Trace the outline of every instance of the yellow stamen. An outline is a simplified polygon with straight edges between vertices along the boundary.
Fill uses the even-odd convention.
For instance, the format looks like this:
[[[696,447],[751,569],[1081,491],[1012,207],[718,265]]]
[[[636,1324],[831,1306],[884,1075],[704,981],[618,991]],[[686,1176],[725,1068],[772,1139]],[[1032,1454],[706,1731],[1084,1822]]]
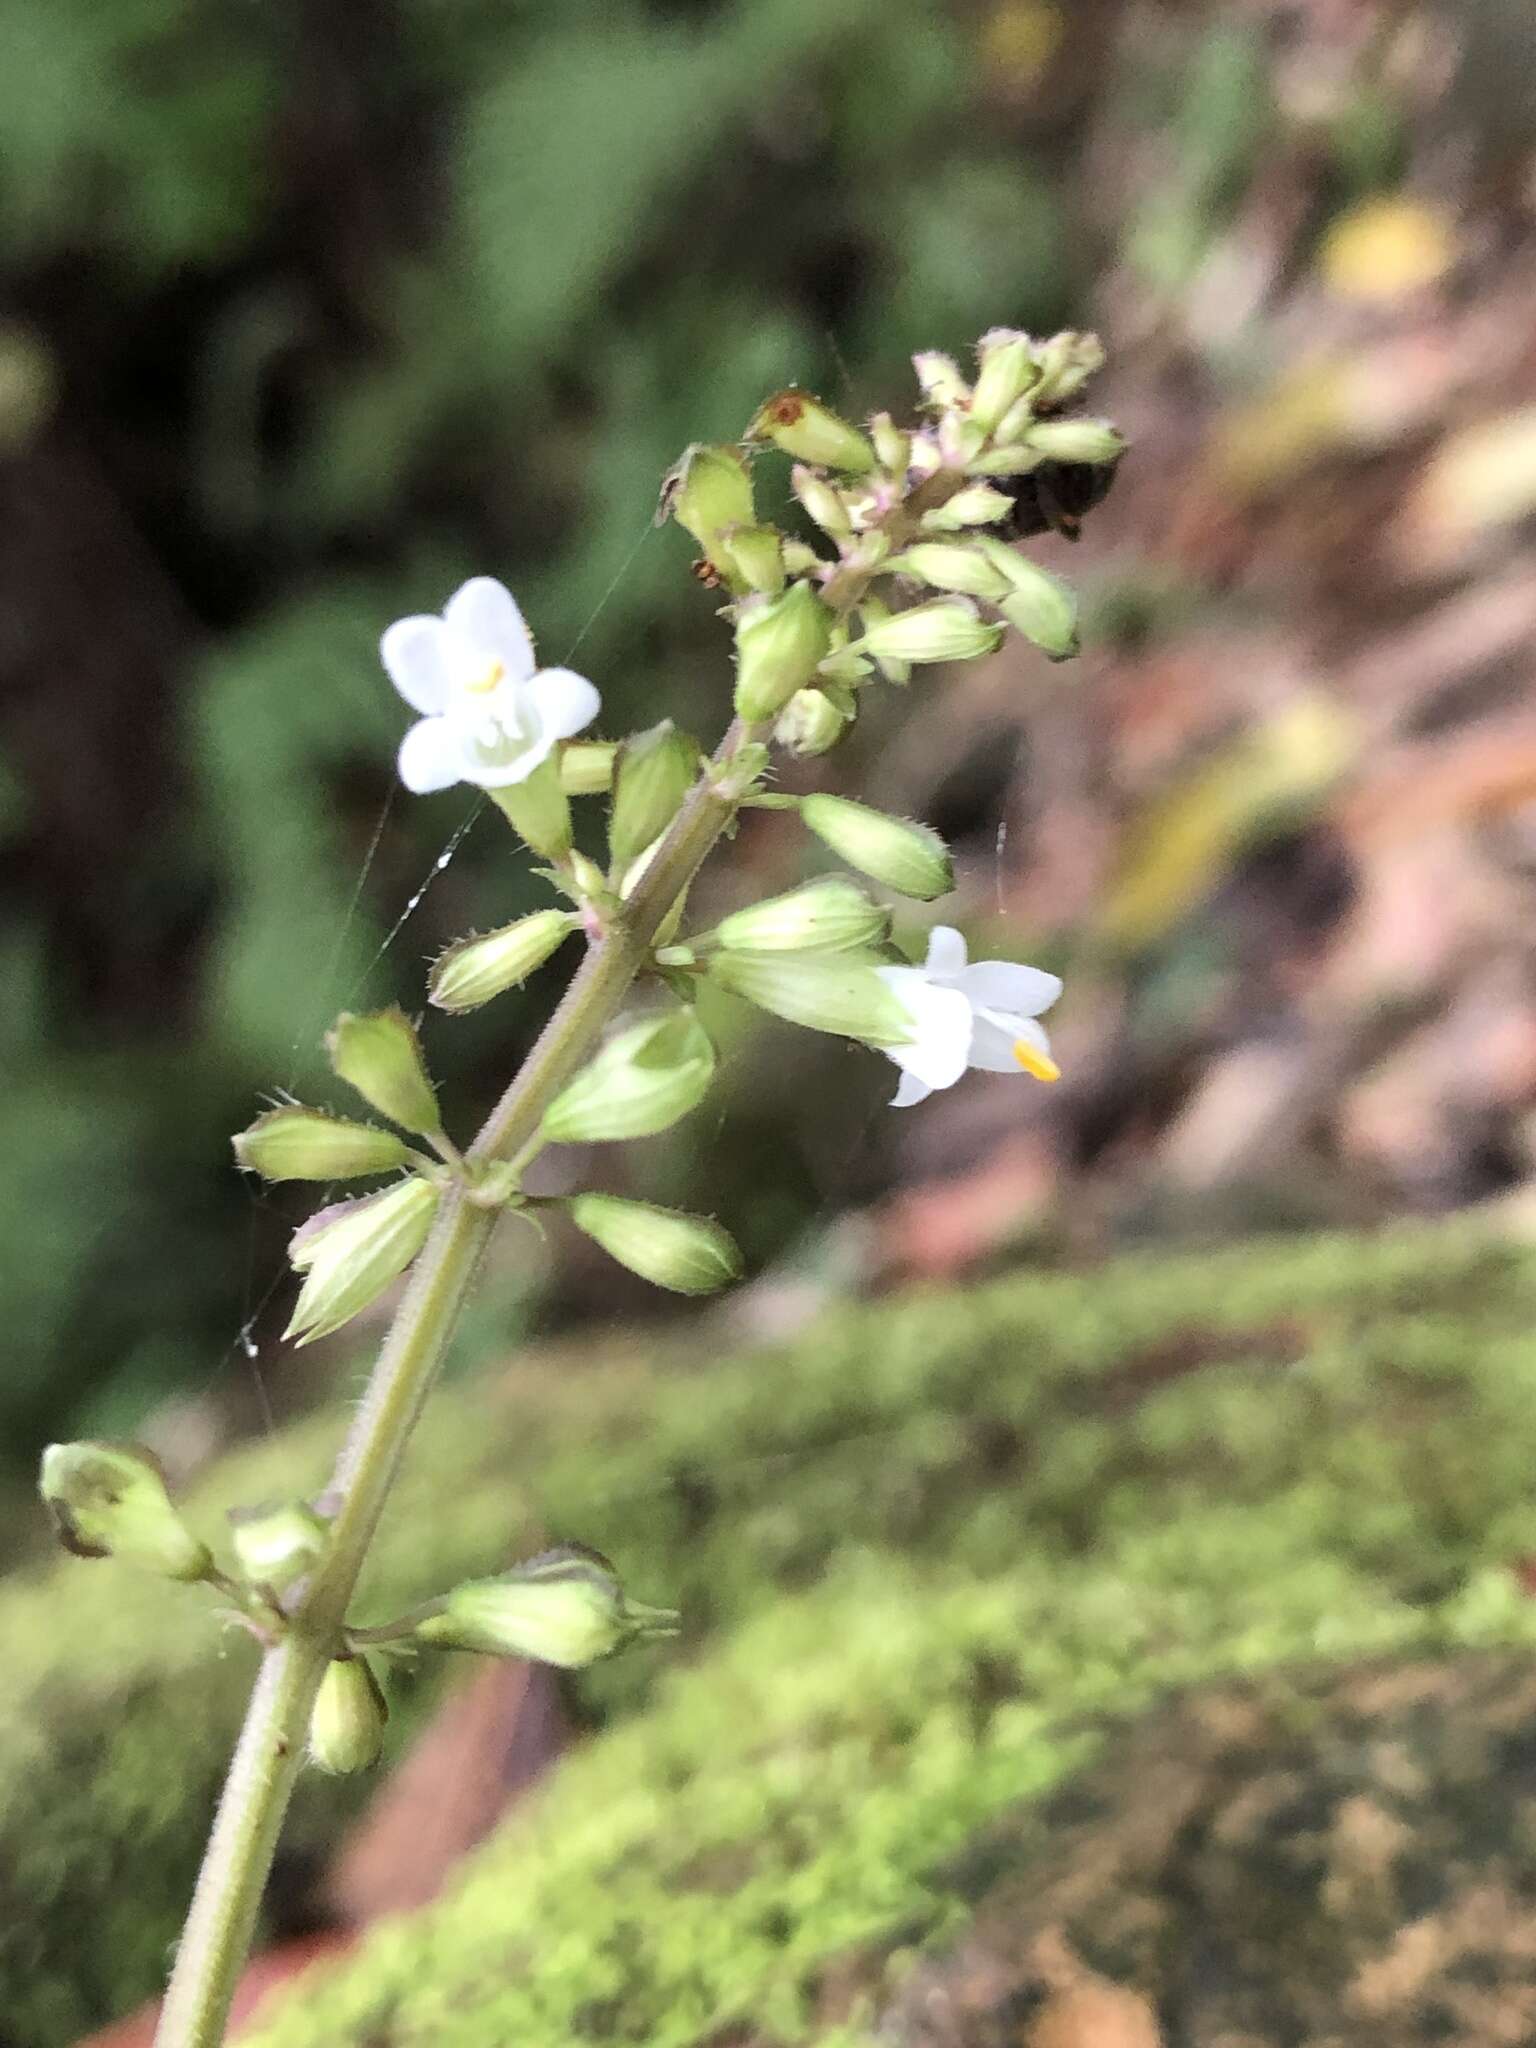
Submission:
[[[465,690],[475,694],[489,694],[503,680],[506,673],[504,663],[499,659],[492,659],[482,673],[476,678],[465,683]]]
[[[1057,1081],[1062,1073],[1059,1066],[1047,1055],[1022,1038],[1014,1042],[1012,1049],[1013,1055],[1021,1068],[1036,1079],[1047,1083]]]

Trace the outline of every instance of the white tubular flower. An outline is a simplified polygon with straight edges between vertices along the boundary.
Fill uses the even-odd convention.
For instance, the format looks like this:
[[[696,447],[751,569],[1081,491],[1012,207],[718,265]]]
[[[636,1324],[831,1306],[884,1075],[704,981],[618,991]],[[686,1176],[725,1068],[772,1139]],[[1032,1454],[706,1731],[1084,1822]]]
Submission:
[[[544,762],[557,742],[583,730],[599,712],[601,696],[591,681],[565,668],[537,670],[532,639],[511,593],[498,580],[480,576],[463,584],[447,602],[441,617],[418,615],[397,621],[383,633],[380,649],[383,665],[402,698],[423,716],[406,734],[397,759],[401,781],[414,793],[436,792],[462,780],[488,790],[519,784]]]
[[[1063,984],[1057,976],[1023,964],[989,960],[968,965],[965,940],[956,929],[940,925],[932,930],[923,967],[888,967],[878,970],[913,1017],[914,1033],[911,1041],[881,1048],[904,1072],[892,1106],[911,1107],[935,1090],[952,1086],[968,1068],[1003,1073],[1023,1071],[1044,1082],[1060,1078],[1044,1029],[1035,1020],[1057,1000]]]

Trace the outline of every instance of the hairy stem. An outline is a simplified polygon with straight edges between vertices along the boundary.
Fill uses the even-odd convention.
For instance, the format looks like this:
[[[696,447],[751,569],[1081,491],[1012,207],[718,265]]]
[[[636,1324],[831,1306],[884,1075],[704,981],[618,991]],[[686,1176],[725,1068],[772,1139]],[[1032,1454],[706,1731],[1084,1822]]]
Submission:
[[[156,2034],[156,2048],[218,2048],[251,1939],[284,1814],[301,1764],[311,1709],[327,1663],[340,1647],[346,1611],[402,1455],[434,1380],[497,1217],[454,1188],[448,1192],[381,1351],[333,1477],[337,1506],[329,1551],[281,1643],[265,1654],[214,1824]],[[736,799],[720,793],[710,772],[693,789],[619,921],[595,943],[541,1036],[469,1151],[474,1162],[511,1158],[530,1142],[551,1099],[597,1045],[647,958],[656,931],[735,813]],[[737,722],[715,756],[722,765],[751,734]]]

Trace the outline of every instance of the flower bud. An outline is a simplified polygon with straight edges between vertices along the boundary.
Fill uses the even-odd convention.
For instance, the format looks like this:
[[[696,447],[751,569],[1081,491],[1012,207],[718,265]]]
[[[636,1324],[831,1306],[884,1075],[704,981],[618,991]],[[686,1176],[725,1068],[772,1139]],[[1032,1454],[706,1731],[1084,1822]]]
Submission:
[[[888,566],[892,572],[917,579],[938,588],[996,602],[1011,590],[1010,579],[982,554],[962,542],[944,541],[921,541],[892,559]]]
[[[1031,425],[1023,436],[1024,444],[1041,458],[1059,462],[1098,465],[1115,462],[1124,451],[1126,444],[1123,436],[1109,421],[1087,418],[1043,420]]]
[[[876,954],[834,953],[789,954],[720,951],[710,959],[706,972],[717,985],[763,1009],[801,1026],[878,1045],[904,1043],[912,1031],[908,1014],[879,973],[881,962]]]
[[[1019,330],[995,329],[983,336],[977,348],[978,370],[970,404],[970,420],[990,432],[1028,391],[1039,382],[1040,375],[1030,338]]]
[[[330,1661],[322,1678],[311,1715],[308,1740],[309,1756],[315,1765],[329,1774],[346,1775],[369,1769],[381,1754],[388,1712],[383,1694],[366,1658],[358,1655]]]
[[[602,793],[611,787],[617,742],[575,739],[563,742],[558,750],[560,786],[569,797]]]
[[[727,566],[727,580],[733,589],[777,594],[784,586],[786,571],[780,535],[774,527],[742,525],[729,529],[721,543],[721,551]]]
[[[866,437],[810,394],[796,389],[785,389],[764,402],[747,430],[749,441],[768,441],[798,460],[846,474],[862,474],[875,466],[874,451]]]
[[[1064,331],[1041,343],[1034,352],[1041,376],[1035,392],[1037,406],[1059,406],[1076,396],[1091,376],[1102,367],[1105,357],[1102,345],[1096,334]]]
[[[88,1558],[115,1557],[175,1580],[196,1581],[206,1576],[212,1561],[208,1547],[192,1535],[171,1503],[158,1460],[139,1447],[108,1442],[78,1442],[48,1446],[41,1461],[39,1491],[60,1542],[75,1555]]]
[[[730,914],[715,928],[715,942],[731,951],[812,953],[858,950],[879,946],[890,936],[890,911],[872,901],[859,885],[843,875],[826,875],[786,893]]]
[[[670,825],[696,777],[700,751],[696,742],[678,731],[669,719],[625,741],[617,763],[609,829],[609,847],[616,871],[622,874]]]
[[[708,1090],[714,1072],[715,1050],[692,1010],[682,1009],[635,1025],[612,1039],[556,1098],[544,1115],[542,1135],[551,1142],[596,1142],[628,1139],[662,1132],[698,1105]]]
[[[986,483],[977,483],[962,488],[944,504],[924,514],[920,522],[923,532],[944,532],[960,530],[973,526],[990,524],[1003,519],[1013,506],[1013,499],[1002,491]]]
[[[231,1529],[231,1544],[241,1572],[247,1583],[281,1594],[309,1573],[323,1556],[328,1544],[328,1524],[311,1506],[300,1501],[229,1510],[226,1517]]]
[[[1009,623],[1054,660],[1066,659],[1078,653],[1077,599],[1070,587],[993,535],[978,534],[973,543],[1010,580],[1010,594],[996,602]]]
[[[395,1134],[337,1117],[318,1109],[292,1103],[269,1110],[232,1140],[237,1163],[269,1180],[304,1180],[326,1182],[391,1171],[408,1164],[413,1154]]]
[[[573,1223],[619,1263],[656,1286],[688,1296],[711,1293],[741,1277],[742,1257],[730,1234],[713,1220],[629,1199],[585,1193],[565,1202]]]
[[[572,817],[559,763],[553,753],[519,783],[486,790],[526,846],[547,860],[559,860],[569,851],[573,840]]]
[[[886,625],[894,617],[890,607],[882,598],[868,594],[860,603],[858,611],[859,620],[866,638],[874,628]],[[885,680],[898,686],[909,684],[912,664],[889,655],[881,656],[876,652],[876,666]]]
[[[955,361],[947,355],[937,352],[923,352],[912,356],[913,367],[924,396],[931,408],[938,409],[963,405],[970,398],[970,389]]]
[[[798,689],[811,682],[830,645],[832,618],[808,583],[795,581],[777,598],[745,601],[739,610],[736,628],[737,672],[734,708],[745,721],[755,722],[772,718]]]
[[[456,1013],[470,1011],[525,980],[556,951],[580,921],[575,913],[551,908],[535,912],[500,929],[459,940],[444,950],[432,965],[428,985],[429,1000],[441,1009]]]
[[[1005,636],[1001,627],[983,621],[973,605],[958,597],[933,600],[902,611],[875,625],[866,624],[862,636],[851,643],[852,650],[872,656],[883,665],[888,660],[923,663],[965,660],[993,652]]]
[[[933,829],[914,821],[898,819],[850,799],[819,793],[802,798],[798,808],[806,826],[845,861],[903,895],[925,901],[944,895],[954,887],[953,869],[947,846]]]
[[[824,691],[808,688],[797,691],[779,715],[774,731],[775,740],[790,753],[800,757],[815,757],[830,751],[840,740],[851,721],[850,716],[834,705]]]
[[[659,520],[669,514],[693,536],[707,560],[724,576],[731,570],[721,545],[723,535],[731,529],[756,523],[751,477],[739,454],[730,447],[694,444],[687,449],[664,481]]]
[[[439,1110],[414,1027],[398,1006],[365,1016],[344,1011],[325,1040],[333,1071],[376,1109],[402,1127],[419,1135],[433,1135],[442,1129]]]
[[[364,1308],[413,1261],[425,1241],[439,1200],[439,1189],[414,1176],[381,1193],[323,1208],[294,1234],[289,1247],[290,1264],[306,1276],[285,1335],[305,1345],[338,1329]]]
[[[879,412],[870,419],[870,436],[878,459],[883,468],[897,476],[903,476],[910,463],[911,437],[904,431],[896,427],[889,412]]]
[[[809,516],[822,530],[835,539],[846,539],[853,531],[851,516],[842,496],[832,485],[810,468],[797,464],[793,470],[791,480],[793,492]]]
[[[679,1620],[678,1612],[628,1600],[612,1565],[597,1552],[575,1544],[555,1548],[497,1577],[464,1583],[452,1590],[414,1629],[415,1642],[494,1655],[521,1657],[568,1669],[582,1668],[617,1651],[632,1640],[676,1634]]]

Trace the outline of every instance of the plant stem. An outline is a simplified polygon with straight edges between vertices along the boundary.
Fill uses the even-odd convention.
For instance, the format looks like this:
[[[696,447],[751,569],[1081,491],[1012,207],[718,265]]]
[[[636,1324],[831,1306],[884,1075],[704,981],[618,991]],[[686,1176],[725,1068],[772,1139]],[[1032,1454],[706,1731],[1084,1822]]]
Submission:
[[[430,1390],[497,1217],[450,1188],[379,1356],[332,1479],[337,1508],[327,1555],[280,1644],[265,1654],[212,1830],[156,2034],[156,2048],[218,2048],[250,1942],[283,1818],[302,1759],[310,1714],[327,1663],[340,1647],[346,1611],[406,1445]],[[737,799],[720,793],[708,771],[690,795],[618,921],[592,947],[561,1003],[468,1152],[479,1163],[512,1157],[534,1137],[549,1101],[594,1048],[648,957],[657,930],[735,813]],[[722,765],[752,733],[737,721],[714,757]]]

